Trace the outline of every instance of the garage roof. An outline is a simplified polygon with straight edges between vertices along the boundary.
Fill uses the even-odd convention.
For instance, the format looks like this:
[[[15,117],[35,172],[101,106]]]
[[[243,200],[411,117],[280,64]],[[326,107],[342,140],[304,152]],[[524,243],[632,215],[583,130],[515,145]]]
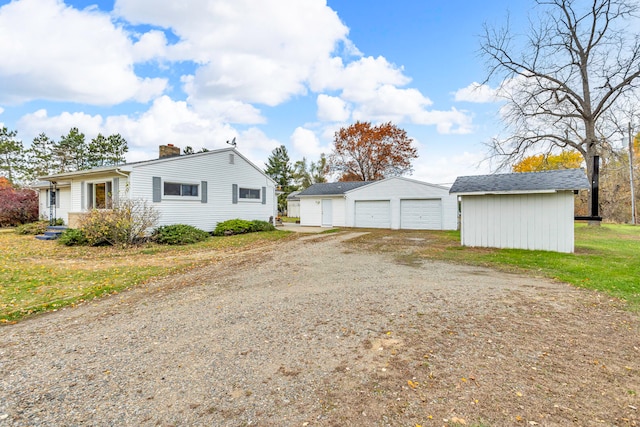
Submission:
[[[552,192],[567,190],[576,190],[589,188],[589,183],[584,169],[567,169],[559,170],[537,172],[467,176],[458,177],[451,188],[449,193],[466,194],[513,193]]]
[[[338,195],[342,195],[346,192],[371,183],[375,181],[358,181],[356,182],[347,182],[325,183],[314,184],[299,193],[297,197],[310,196],[319,196]]]

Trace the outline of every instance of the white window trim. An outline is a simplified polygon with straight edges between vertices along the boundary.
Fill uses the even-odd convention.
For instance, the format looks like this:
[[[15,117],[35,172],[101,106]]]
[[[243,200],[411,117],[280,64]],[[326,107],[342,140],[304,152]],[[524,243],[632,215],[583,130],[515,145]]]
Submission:
[[[238,202],[241,203],[262,203],[262,190],[261,188],[257,188],[246,186],[238,186]],[[242,198],[240,197],[240,193],[241,189],[256,190],[260,192],[260,197],[256,199],[251,198]]]
[[[90,209],[103,211],[104,210],[112,210],[114,202],[113,187],[112,179],[108,178],[99,180],[89,181],[84,185],[93,185],[92,194],[92,198],[91,202],[92,208]],[[96,197],[96,189],[95,185],[104,184],[105,186],[105,208],[97,208]],[[112,186],[111,193],[107,192],[107,188],[109,187],[109,183]],[[107,207],[109,204],[109,200],[111,204],[111,207]],[[87,199],[87,204],[89,202]]]
[[[201,192],[202,190],[201,185],[201,181],[190,180],[180,179],[162,179],[161,184],[161,196],[162,200],[181,201],[201,201]],[[164,195],[164,187],[165,183],[168,183],[184,185],[196,185],[198,188],[198,196],[169,195]]]

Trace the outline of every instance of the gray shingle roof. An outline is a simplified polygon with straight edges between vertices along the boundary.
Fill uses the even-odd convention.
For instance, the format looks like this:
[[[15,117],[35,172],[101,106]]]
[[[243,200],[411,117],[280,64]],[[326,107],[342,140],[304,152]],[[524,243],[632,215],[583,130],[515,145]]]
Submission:
[[[314,184],[299,193],[297,197],[306,196],[316,196],[341,195],[351,190],[371,183],[375,181],[361,181],[357,182],[347,182],[325,183]]]
[[[298,194],[299,196],[300,191],[293,191],[287,196],[287,200],[296,201],[300,200],[299,199]]]
[[[589,188],[589,183],[584,169],[567,169],[565,170],[558,170],[539,172],[500,174],[458,177],[451,188],[449,193],[482,193],[505,192],[528,192],[558,190],[576,190]]]

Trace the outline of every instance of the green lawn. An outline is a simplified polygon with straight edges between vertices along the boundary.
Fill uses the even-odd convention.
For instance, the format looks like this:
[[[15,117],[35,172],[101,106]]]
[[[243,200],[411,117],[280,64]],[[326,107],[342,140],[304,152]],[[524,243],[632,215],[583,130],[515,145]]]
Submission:
[[[162,277],[215,261],[219,255],[269,244],[273,241],[288,238],[291,233],[282,231],[254,233],[225,237],[215,237],[194,245],[182,246],[167,246],[152,244],[124,249],[112,247],[67,247],[51,241],[40,241],[31,236],[18,235],[3,229],[0,233],[0,321],[5,323],[38,312],[52,310],[138,285],[151,279]]]
[[[433,236],[437,243],[434,247],[421,251],[421,257],[494,267],[498,268],[535,274],[570,283],[580,287],[601,291],[627,301],[632,309],[640,309],[640,226],[603,224],[599,227],[591,227],[584,224],[575,224],[575,242],[576,250],[574,254],[564,254],[552,252],[504,249],[469,248],[460,246],[460,232],[449,232],[435,233]]]

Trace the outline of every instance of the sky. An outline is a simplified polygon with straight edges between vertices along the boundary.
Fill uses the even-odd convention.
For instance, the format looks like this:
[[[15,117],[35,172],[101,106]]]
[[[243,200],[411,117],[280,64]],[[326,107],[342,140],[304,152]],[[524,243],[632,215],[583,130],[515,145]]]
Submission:
[[[526,0],[481,2],[466,0],[201,0],[177,1],[171,0],[0,0],[0,124],[17,132],[25,147],[42,131],[56,141],[76,126],[89,140],[97,135],[121,134],[129,143],[128,162],[157,158],[160,144],[212,149],[227,148],[226,141],[236,138],[238,150],[261,168],[274,148],[285,144],[292,160],[316,161],[322,153],[330,154],[335,131],[356,121],[391,122],[408,132],[419,152],[410,178],[438,184],[451,184],[457,176],[492,172],[485,143],[502,129],[494,90],[499,81],[482,85],[488,73],[484,59],[478,54],[484,25],[504,25],[509,14],[512,26],[525,25],[531,3]]]

